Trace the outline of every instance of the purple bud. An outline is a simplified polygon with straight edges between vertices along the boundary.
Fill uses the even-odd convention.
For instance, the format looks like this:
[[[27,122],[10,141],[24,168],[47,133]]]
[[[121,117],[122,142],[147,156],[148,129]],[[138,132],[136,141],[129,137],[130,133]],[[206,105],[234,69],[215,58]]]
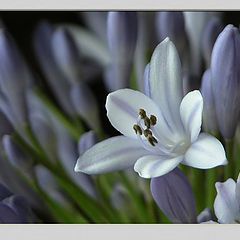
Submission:
[[[88,194],[93,197],[96,197],[97,193],[93,182],[91,177],[83,173],[77,173],[73,171],[76,161],[78,157],[78,152],[77,145],[73,139],[71,139],[71,138],[65,129],[55,121],[55,125],[57,138],[57,152],[58,158],[61,162],[61,163],[68,174],[77,185],[81,188]]]
[[[203,56],[208,67],[210,65],[211,59],[212,50],[215,42],[218,36],[223,29],[223,25],[220,19],[216,17],[212,17],[208,22],[204,30],[203,29],[202,46]]]
[[[31,168],[33,163],[31,158],[25,155],[19,147],[14,141],[11,136],[5,134],[2,140],[3,144],[3,147],[5,151],[6,156],[13,166],[17,167],[19,170],[23,170],[25,175],[26,174],[31,173]]]
[[[167,174],[163,176],[151,179],[151,191],[154,199],[158,206],[169,219],[174,223],[196,223],[196,212],[195,201],[193,193],[190,185],[186,177],[180,170],[176,168],[176,169]]]
[[[79,140],[78,147],[79,155],[81,155],[90,148],[98,142],[98,140],[97,136],[94,131],[89,131],[85,133],[84,133]]]
[[[52,40],[52,47],[55,60],[57,63],[59,67],[62,72],[70,82],[75,83],[79,81],[80,80],[81,72],[81,63],[80,50],[75,41],[76,41],[70,31],[69,31],[63,27],[58,27],[60,28],[57,28],[53,35]]]
[[[73,109],[74,109],[71,102],[69,95],[70,88],[70,84],[62,73],[54,58],[52,46],[51,42],[53,37],[54,30],[53,26],[46,22],[41,22],[38,26],[35,32],[34,39],[34,49],[38,58],[40,66],[44,73],[48,82],[58,101],[63,108],[68,114],[72,115],[74,114]]]
[[[190,62],[189,71],[190,69],[192,75],[199,77],[201,73],[202,67],[202,53],[201,48],[203,32],[207,23],[216,13],[210,12],[205,12],[184,12],[184,14],[186,30],[189,42],[190,54]]]
[[[6,187],[2,184],[0,184],[0,201],[1,201],[8,197],[12,195],[11,191]]]
[[[216,109],[217,118],[220,132],[224,138],[229,139],[233,138],[239,120],[240,108],[239,109],[240,101],[240,67],[239,69],[240,61],[240,37],[238,28],[237,28],[232,25],[227,25],[217,39],[213,49],[211,63],[212,79],[213,93]]]
[[[171,38],[170,39],[175,45],[181,57],[182,55],[184,50],[187,45],[187,38],[185,30],[185,23],[184,16],[182,12],[158,12],[156,18],[156,25],[159,41],[163,40],[167,37]]]
[[[217,122],[216,111],[215,107],[213,94],[212,83],[211,70],[209,69],[205,71],[202,78],[201,88],[201,92],[203,97],[204,102],[203,109],[203,126],[205,131],[212,133],[216,133],[218,130],[218,126]]]
[[[89,29],[91,29],[95,34],[101,38],[103,42],[106,42],[107,30],[107,12],[95,12],[89,11],[91,12],[81,12],[81,16],[83,16],[84,21]]]
[[[130,76],[132,69],[134,54],[136,46],[137,36],[137,12],[110,12],[108,15],[107,24],[107,28],[108,44],[111,56],[112,57],[110,69],[108,69],[108,72],[111,72],[111,77],[113,82],[112,86],[108,86],[111,91],[115,90],[129,86]]]
[[[27,119],[27,112],[25,98],[25,92],[28,87],[30,87],[33,77],[28,68],[15,43],[9,34],[4,30],[0,30],[0,87],[0,105],[1,111],[5,114],[8,119],[18,132],[22,132],[23,127],[26,123]]]
[[[0,181],[6,186],[13,192],[17,194],[25,197],[28,201],[30,205],[36,209],[41,210],[45,207],[44,203],[42,202],[36,193],[24,179],[19,175],[19,171],[15,171],[17,170],[11,165],[9,161],[0,157],[0,166],[1,164],[0,173]]]
[[[97,102],[94,95],[91,90],[84,82],[73,85],[71,89],[71,99],[76,111],[83,119],[88,125],[90,128],[97,131],[99,129],[100,125],[98,113],[98,107]]]
[[[50,171],[46,168],[40,165],[39,165],[35,167],[36,176],[40,187],[50,196],[57,202],[66,206],[68,205],[67,201],[61,192],[59,186],[57,182]]]
[[[33,216],[30,208],[28,203],[25,198],[21,196],[13,195],[4,185],[0,184],[0,223],[29,223],[31,220],[32,216]]]

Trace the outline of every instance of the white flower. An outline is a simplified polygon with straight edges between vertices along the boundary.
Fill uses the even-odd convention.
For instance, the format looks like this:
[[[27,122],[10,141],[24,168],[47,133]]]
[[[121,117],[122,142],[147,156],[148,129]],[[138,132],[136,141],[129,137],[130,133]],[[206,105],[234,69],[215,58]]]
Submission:
[[[181,69],[180,62],[176,49],[172,42],[167,38],[157,46],[154,52],[150,63],[149,82],[150,98],[140,92],[128,89],[124,89],[118,90],[108,95],[106,103],[107,115],[112,125],[120,132],[124,135],[111,138],[97,144],[80,156],[75,167],[75,171],[79,171],[91,174],[103,173],[118,170],[125,169],[134,165],[134,169],[141,177],[148,178],[158,177],[167,173],[176,168],[179,163],[202,169],[206,169],[227,163],[224,149],[220,142],[214,137],[204,133],[200,133],[202,121],[203,100],[200,91],[193,91],[189,93],[183,98]]]
[[[236,183],[232,178],[229,179],[223,183],[217,182],[216,185],[217,195],[215,200],[214,205],[215,214],[218,219],[219,224],[220,223],[229,223],[227,224],[236,223],[240,223],[240,180],[239,178]]]

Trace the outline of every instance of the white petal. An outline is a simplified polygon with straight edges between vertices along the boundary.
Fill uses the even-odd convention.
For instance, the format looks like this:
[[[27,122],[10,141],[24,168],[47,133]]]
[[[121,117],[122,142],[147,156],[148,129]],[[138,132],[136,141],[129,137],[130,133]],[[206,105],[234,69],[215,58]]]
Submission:
[[[146,178],[152,178],[161,176],[171,171],[175,168],[176,168],[179,163],[183,160],[183,156],[175,157],[177,158],[167,159],[157,155],[147,155],[138,159],[134,166],[134,169],[141,177]]]
[[[224,165],[228,163],[226,158],[225,151],[220,141],[218,140],[214,137],[210,135],[202,132],[196,142],[193,143],[187,151],[184,158],[183,164],[197,168],[203,169],[207,169],[215,167],[220,165]]]
[[[203,103],[203,99],[201,94],[200,91],[196,90],[195,91],[189,92],[183,99],[180,106],[180,113],[183,125],[186,132],[190,137],[191,138],[191,142],[194,142],[197,138],[199,134],[201,129],[202,119]]]
[[[135,163],[137,159],[147,154],[146,150],[141,146],[139,141],[122,136],[116,136],[118,137],[113,137],[98,143],[88,150],[81,156],[79,158],[77,162],[74,170],[82,172],[89,174],[96,174],[109,172],[119,170],[125,169],[131,166]]]
[[[240,182],[238,178],[236,185],[236,192],[235,190],[236,194],[236,198],[238,206],[239,212],[239,217],[240,215]]]
[[[183,97],[183,83],[182,78],[181,65],[179,57],[176,49],[173,43],[167,38],[157,46],[152,56],[150,63],[150,83],[149,81],[150,89],[150,97],[159,105],[163,115],[168,121],[171,127],[176,131],[181,131],[182,127],[179,110],[180,104]]]
[[[238,207],[237,209],[237,204],[235,194],[236,184],[234,180],[229,178],[226,182],[222,183],[217,182],[216,184],[217,196],[215,200],[214,205],[215,214],[217,217],[219,222],[222,223],[234,223],[235,221],[236,215],[239,211]]]
[[[121,89],[109,94],[107,98],[106,103],[107,115],[112,125],[120,132],[124,135],[129,137],[136,138],[135,132],[133,129],[133,125],[137,123],[139,109],[144,109],[148,115],[155,115],[157,118],[157,124],[160,128],[159,132],[163,135],[169,136],[170,132],[167,126],[167,122],[164,120],[158,107],[149,97],[140,92],[129,89]]]

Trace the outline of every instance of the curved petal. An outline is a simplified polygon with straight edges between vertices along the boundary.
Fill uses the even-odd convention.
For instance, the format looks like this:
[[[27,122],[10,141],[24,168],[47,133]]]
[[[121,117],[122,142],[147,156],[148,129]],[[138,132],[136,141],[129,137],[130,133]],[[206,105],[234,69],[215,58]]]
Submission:
[[[167,38],[159,44],[154,51],[150,63],[150,83],[149,81],[150,89],[150,95],[153,100],[160,106],[162,113],[169,123],[174,130],[178,132],[182,130],[182,125],[180,117],[179,110],[180,104],[183,97],[183,83],[182,78],[181,65],[179,57],[176,49],[173,43]]]
[[[220,165],[224,165],[228,163],[226,158],[225,151],[220,141],[218,140],[214,137],[210,135],[202,132],[196,142],[195,141],[187,151],[184,158],[183,164],[193,167],[203,169],[207,169],[215,167]]]
[[[129,89],[121,89],[109,94],[107,97],[106,103],[107,115],[112,125],[120,132],[124,135],[129,137],[136,138],[135,130],[134,132],[133,125],[137,123],[137,121],[139,114],[139,109],[144,109],[148,115],[155,115],[157,118],[157,123],[156,127],[160,125],[159,130],[161,136],[169,136],[170,132],[167,123],[164,119],[157,105],[147,96],[140,92]]]
[[[191,142],[194,142],[197,138],[199,134],[201,129],[202,119],[203,103],[203,99],[201,94],[199,90],[195,90],[193,91],[188,93],[183,99],[180,106],[180,113],[183,125],[186,132],[190,137],[191,138]]]
[[[219,223],[235,223],[236,215],[239,211],[238,206],[237,208],[237,203],[235,195],[236,184],[234,180],[233,179],[229,179],[223,183],[217,182],[216,184],[217,196],[215,200],[214,205],[215,215],[217,216]]]
[[[134,166],[134,169],[141,177],[146,178],[152,178],[161,176],[171,171],[175,168],[176,168],[179,163],[183,160],[183,156],[179,156],[175,158],[169,159],[170,158],[163,157],[156,155],[146,155],[148,156],[144,156],[137,160],[137,161]]]
[[[147,151],[141,146],[139,141],[123,136],[116,136],[118,137],[113,137],[98,143],[88,150],[78,159],[74,170],[78,172],[83,172],[89,174],[98,174],[103,173],[125,169],[131,166],[135,163],[137,159],[147,154]]]

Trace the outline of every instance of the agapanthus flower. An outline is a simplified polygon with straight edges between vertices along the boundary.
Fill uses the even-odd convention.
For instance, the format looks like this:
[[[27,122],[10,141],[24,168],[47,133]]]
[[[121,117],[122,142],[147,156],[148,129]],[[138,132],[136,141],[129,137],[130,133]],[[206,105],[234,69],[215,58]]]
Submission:
[[[236,183],[233,179],[229,178],[228,180],[222,183],[218,182],[216,184],[217,195],[214,204],[214,211],[219,223],[224,223],[228,224],[235,223],[240,223],[240,179],[238,178]]]
[[[134,165],[134,169],[142,178],[154,178],[165,174],[176,168],[180,163],[197,168],[206,169],[222,165],[227,163],[224,149],[221,143],[214,137],[205,133],[200,133],[202,121],[203,100],[200,92],[196,90],[188,93],[184,98],[183,94],[181,66],[178,54],[173,43],[167,38],[157,46],[152,56],[150,63],[149,82],[150,98],[140,92],[129,89],[121,89],[109,94],[106,101],[107,115],[111,124],[124,135],[110,138],[97,144],[80,156],[74,170],[91,174],[96,174],[125,169]]]

